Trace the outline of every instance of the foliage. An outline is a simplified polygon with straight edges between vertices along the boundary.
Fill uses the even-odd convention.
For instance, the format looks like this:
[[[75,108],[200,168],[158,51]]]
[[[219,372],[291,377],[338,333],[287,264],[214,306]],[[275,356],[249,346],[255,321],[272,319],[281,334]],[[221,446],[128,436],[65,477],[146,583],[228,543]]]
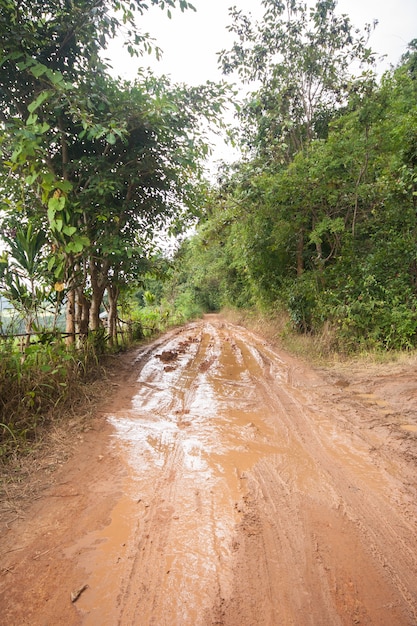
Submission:
[[[333,0],[319,0],[308,10],[306,4],[298,0],[264,0],[262,4],[265,10],[261,22],[254,22],[235,7],[229,10],[233,23],[229,28],[236,38],[232,50],[220,52],[220,60],[223,70],[227,74],[236,71],[243,82],[256,85],[256,90],[250,93],[242,109],[241,119],[244,129],[243,137],[250,150],[262,158],[262,167],[288,163],[296,153],[304,149],[313,138],[326,137],[328,121],[334,116],[335,108],[345,103],[351,88],[360,89],[360,80],[353,84],[350,73],[352,63],[359,64],[363,71],[362,80],[367,76],[366,70],[373,67],[375,55],[368,46],[368,39],[374,24],[365,26],[363,33],[353,27],[347,15],[336,14],[337,1]]]
[[[106,290],[110,305],[109,316],[111,333],[114,339],[118,300],[121,293],[144,266],[155,234],[163,228],[178,232],[194,219],[204,190],[201,162],[209,150],[205,132],[206,124],[216,122],[227,98],[226,86],[208,83],[197,88],[171,85],[167,77],[157,78],[143,73],[131,84],[110,79],[100,54],[123,25],[130,53],[151,49],[152,43],[134,29],[134,11],[141,13],[150,6],[144,2],[107,1],[93,7],[83,0],[24,4],[6,1],[1,3],[4,10],[0,24],[0,39],[3,45],[0,61],[0,102],[3,106],[2,168],[0,174],[2,188],[7,190],[0,205],[12,222],[19,215],[24,221],[43,231],[48,249],[43,256],[48,258],[44,280],[52,275],[67,301],[67,331],[84,333],[99,328],[99,313]],[[178,5],[182,11],[193,6],[184,0],[152,0],[151,4],[169,10]]]
[[[50,296],[51,288],[42,283],[46,261],[42,253],[46,242],[45,234],[41,231],[35,232],[32,224],[18,226],[2,236],[4,240],[8,245],[8,251],[4,253],[0,259],[0,294],[10,302],[26,321],[26,331],[30,332],[34,323],[39,324],[38,311]]]
[[[40,429],[79,401],[84,385],[102,371],[98,363],[97,356],[89,344],[84,346],[82,350],[67,350],[59,338],[52,342],[31,344],[25,351],[25,359],[13,340],[0,340],[0,461],[20,449],[25,449],[36,441]]]
[[[254,306],[267,312],[285,310],[295,331],[314,335],[331,330],[333,338],[328,344],[341,350],[354,350],[362,348],[393,349],[411,349],[417,346],[417,187],[416,46],[414,41],[398,67],[385,73],[378,84],[372,76],[351,82],[350,94],[341,108],[336,100],[326,99],[330,109],[326,134],[311,133],[297,149],[294,143],[285,163],[281,152],[265,154],[260,150],[250,158],[223,172],[210,206],[193,239],[183,247],[177,261],[182,290],[194,294],[194,299],[208,309],[211,302],[219,306]],[[254,59],[255,49],[239,51],[242,72],[250,71],[249,59]],[[261,56],[260,72],[273,74],[277,58]],[[293,112],[295,127],[306,130],[307,121]],[[254,128],[260,131],[263,121],[254,116]],[[280,13],[284,4],[268,2],[264,6],[276,5]],[[232,57],[237,64],[238,51],[235,47]],[[331,3],[318,3],[315,10],[325,5],[328,9]],[[242,34],[252,26],[245,22]],[[331,28],[333,18],[326,24]]]

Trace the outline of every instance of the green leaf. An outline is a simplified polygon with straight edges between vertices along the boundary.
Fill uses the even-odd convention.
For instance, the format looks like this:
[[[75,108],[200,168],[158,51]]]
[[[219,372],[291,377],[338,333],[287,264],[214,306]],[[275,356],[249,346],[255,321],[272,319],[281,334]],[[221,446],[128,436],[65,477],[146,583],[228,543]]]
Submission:
[[[64,270],[64,261],[61,261],[58,265],[54,272],[54,276],[58,279],[62,277]]]
[[[40,63],[37,63],[33,68],[32,66],[31,72],[35,78],[39,78],[41,76],[45,74],[48,68],[44,65]]]
[[[62,232],[70,237],[75,234],[77,230],[76,227],[67,225],[63,227]]]
[[[11,156],[11,161],[12,163],[16,163],[17,160],[22,151],[22,146],[18,146],[14,151]]]
[[[27,176],[25,179],[26,186],[27,185],[31,187],[38,177],[39,174],[36,172],[32,174]]]
[[[72,242],[71,240],[65,247],[65,251],[68,253],[74,252],[75,253],[81,252],[83,250],[83,246],[80,244],[76,242]]]
[[[27,126],[36,124],[36,123],[38,119],[38,115],[36,114],[31,113],[27,119],[26,124]]]
[[[61,211],[65,207],[65,203],[66,201],[64,196],[56,197],[58,196],[54,196],[48,200],[48,219],[50,214],[53,218],[57,212]]]
[[[34,113],[34,111],[40,107],[49,97],[51,95],[49,91],[48,92],[47,90],[40,93],[36,100],[29,104],[27,108],[30,113]]]
[[[68,243],[65,247],[66,252],[71,252],[78,253],[82,252],[84,248],[90,245],[90,242],[87,236],[76,236],[73,240]]]
[[[79,242],[84,246],[82,247],[86,247],[90,245],[90,241],[88,237],[83,235],[81,235],[74,239]]]
[[[72,190],[73,186],[71,182],[67,180],[62,180],[64,181],[54,181],[54,185],[55,189],[58,189],[67,194],[68,193]]]
[[[47,214],[48,220],[50,223],[51,224],[54,220],[56,211],[55,210],[53,207],[49,207],[47,210]]]
[[[60,72],[54,71],[48,68],[47,67],[46,74],[46,75],[50,81],[51,81],[54,86],[65,86],[64,78]]]

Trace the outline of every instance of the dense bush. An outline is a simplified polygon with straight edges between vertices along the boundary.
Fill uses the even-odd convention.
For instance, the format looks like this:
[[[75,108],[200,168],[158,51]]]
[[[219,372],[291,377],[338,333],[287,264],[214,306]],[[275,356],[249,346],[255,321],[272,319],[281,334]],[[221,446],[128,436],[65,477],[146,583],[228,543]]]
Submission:
[[[417,118],[416,110],[417,84],[415,72],[410,71],[417,53],[412,46],[399,67],[385,74],[378,86],[374,80],[356,85],[346,106],[329,116],[326,137],[315,137],[285,163],[262,154],[236,166],[228,175],[224,175],[216,198],[193,239],[184,246],[179,255],[182,289],[192,294],[194,301],[207,310],[228,306],[257,308],[267,312],[285,309],[295,331],[316,335],[330,328],[335,335],[333,344],[344,350],[367,348],[390,349],[409,349],[417,346]]]

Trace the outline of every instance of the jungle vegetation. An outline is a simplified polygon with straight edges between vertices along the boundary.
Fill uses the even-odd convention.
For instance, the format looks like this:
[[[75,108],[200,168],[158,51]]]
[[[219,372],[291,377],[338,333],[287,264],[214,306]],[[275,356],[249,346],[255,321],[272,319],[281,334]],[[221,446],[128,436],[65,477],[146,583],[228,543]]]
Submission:
[[[347,16],[339,16],[334,0],[320,0],[309,10],[298,0],[264,0],[265,15],[259,23],[254,23],[238,10],[231,10],[231,28],[236,40],[231,50],[221,52],[220,59],[225,74],[233,72],[248,86],[248,94],[240,108],[237,140],[243,148],[243,159],[231,166],[225,166],[205,205],[205,213],[192,240],[186,241],[179,251],[174,290],[199,303],[207,311],[229,306],[257,310],[269,315],[284,311],[294,332],[318,335],[324,331],[331,336],[331,348],[347,352],[365,349],[411,349],[417,346],[417,40],[412,41],[398,65],[378,75],[378,60],[368,44],[374,25],[367,25],[362,32],[352,26]]]

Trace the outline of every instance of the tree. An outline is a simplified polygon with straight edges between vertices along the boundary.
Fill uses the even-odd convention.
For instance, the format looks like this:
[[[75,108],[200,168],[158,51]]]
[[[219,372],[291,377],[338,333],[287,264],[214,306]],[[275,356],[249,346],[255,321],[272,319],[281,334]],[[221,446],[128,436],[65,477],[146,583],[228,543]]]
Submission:
[[[111,285],[109,277],[120,276],[120,270],[159,226],[178,224],[195,205],[201,171],[200,161],[208,149],[199,116],[214,120],[227,96],[224,85],[207,84],[199,89],[170,85],[168,80],[143,75],[135,83],[119,85],[107,75],[105,66],[99,59],[99,52],[115,34],[122,20],[133,25],[133,9],[142,12],[148,7],[144,2],[98,2],[92,7],[90,2],[38,2],[26,5],[4,1],[5,13],[0,32],[4,45],[0,77],[5,108],[3,151],[4,156],[3,185],[13,192],[2,207],[21,213],[43,225],[53,252],[48,267],[59,283],[66,286],[68,298],[67,330],[84,332],[99,325],[99,311],[104,292]],[[165,8],[179,5],[182,10],[192,6],[187,2],[152,0],[152,4]],[[130,43],[150,45],[148,40],[129,29]],[[113,16],[112,9],[122,14],[121,20]]]
[[[251,20],[236,8],[229,10],[234,23],[228,29],[237,36],[231,51],[221,51],[220,62],[224,73],[229,74],[236,70],[244,82],[256,85],[256,90],[248,96],[241,114],[244,127],[244,140],[253,153],[262,156],[265,163],[288,163],[297,151],[303,150],[314,137],[326,137],[328,120],[333,117],[335,109],[346,103],[352,82],[351,69],[352,64],[358,64],[364,68],[372,67],[376,56],[367,45],[372,26],[367,25],[363,34],[354,28],[346,15],[339,16],[336,12],[337,0],[320,0],[308,11],[305,3],[298,0],[262,0],[265,11],[263,18],[259,23],[252,24]]]
[[[413,42],[399,67],[384,74],[379,84],[372,78],[353,85],[348,100],[343,107],[336,109],[325,136],[313,138],[286,163],[277,166],[261,156],[237,164],[231,172],[225,172],[211,207],[181,262],[182,269],[192,262],[191,268],[182,279],[202,302],[202,295],[210,302],[239,305],[254,304],[272,310],[283,306],[296,328],[303,332],[318,333],[325,323],[334,344],[346,350],[359,347],[414,348],[417,341],[417,175],[417,140],[415,46]],[[201,280],[200,268],[209,269],[211,282]],[[230,287],[230,271],[234,271],[234,292]]]

